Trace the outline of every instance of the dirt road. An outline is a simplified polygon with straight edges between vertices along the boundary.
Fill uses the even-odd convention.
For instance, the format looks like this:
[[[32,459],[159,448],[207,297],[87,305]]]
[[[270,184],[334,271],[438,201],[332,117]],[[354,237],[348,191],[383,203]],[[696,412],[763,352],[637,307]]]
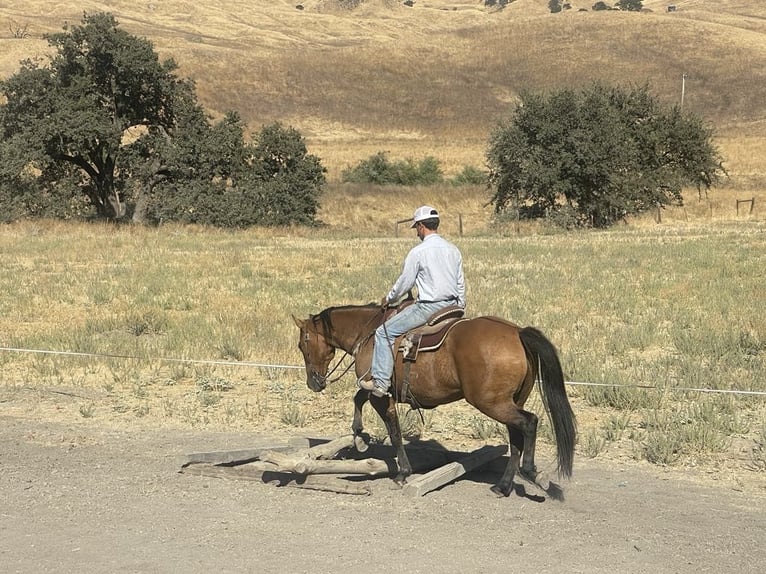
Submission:
[[[42,573],[169,572],[203,573],[246,572],[505,572],[513,571],[606,573],[759,572],[766,560],[766,497],[667,475],[662,469],[616,468],[579,458],[574,480],[564,485],[567,501],[560,503],[513,495],[507,499],[494,498],[488,487],[498,477],[473,474],[416,500],[403,496],[387,478],[374,479],[371,496],[356,496],[276,487],[268,484],[192,476],[178,473],[184,455],[195,451],[246,448],[262,438],[252,435],[166,430],[109,430],[0,416],[0,563],[4,572]]]

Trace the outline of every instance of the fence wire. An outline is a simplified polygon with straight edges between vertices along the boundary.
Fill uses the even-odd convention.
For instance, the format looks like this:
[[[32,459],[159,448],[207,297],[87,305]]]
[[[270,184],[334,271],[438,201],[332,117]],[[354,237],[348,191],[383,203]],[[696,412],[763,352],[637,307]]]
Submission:
[[[92,353],[6,347],[0,347],[0,352],[27,354],[35,354],[86,358],[131,360],[151,362],[162,362],[204,365],[215,365],[231,367],[241,367],[271,369],[305,370],[305,366],[244,361],[214,360],[163,357],[143,357],[128,355],[101,353]],[[766,397],[766,392],[728,389],[720,389],[689,387],[663,387],[646,384],[603,383],[572,381],[565,381],[565,385],[576,386],[607,387],[618,388],[635,388],[651,390],[661,390],[677,392],[692,392],[718,394],[727,394],[747,396],[761,396]]]

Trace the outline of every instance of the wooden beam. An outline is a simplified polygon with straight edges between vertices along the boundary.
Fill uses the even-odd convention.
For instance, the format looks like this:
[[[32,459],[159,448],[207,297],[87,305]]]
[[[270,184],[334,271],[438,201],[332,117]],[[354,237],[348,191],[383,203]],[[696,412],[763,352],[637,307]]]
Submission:
[[[299,461],[291,468],[294,472],[304,475],[324,474],[347,475],[387,475],[395,471],[396,467],[394,461],[388,462],[384,460],[369,458],[359,460],[313,460],[307,459]]]
[[[311,439],[303,437],[292,437],[286,442],[269,439],[263,443],[252,448],[218,451],[199,452],[186,455],[183,466],[200,463],[219,464],[227,464],[244,463],[260,459],[261,455],[264,451],[288,452],[295,450],[311,450]],[[319,442],[317,448],[330,441],[323,439],[312,439]]]
[[[353,439],[350,435],[345,441],[339,440],[327,445],[335,443],[334,447],[315,451],[311,450],[304,450],[297,453],[287,453],[270,450],[262,451],[259,458],[262,461],[273,464],[276,471],[296,473],[301,475],[318,474],[328,474],[347,475],[351,474],[372,475],[383,475],[391,473],[396,467],[393,460],[389,462],[375,458],[328,460],[310,458],[311,455],[320,455],[324,456],[337,453],[339,444],[353,444]]]
[[[235,466],[219,466],[205,463],[191,464],[182,468],[180,472],[182,473],[213,478],[255,481],[265,483],[277,483],[281,486],[346,494],[363,495],[371,495],[371,488],[367,485],[350,482],[336,478],[330,478],[323,476],[311,476],[299,477],[293,474],[274,471],[272,465],[257,462],[245,465]]]
[[[457,461],[442,466],[407,482],[403,489],[404,494],[413,497],[422,496],[456,479],[470,471],[480,467],[489,462],[506,454],[508,450],[507,445],[486,445],[482,447]]]
[[[292,448],[284,443],[276,443],[254,448],[234,450],[201,452],[193,453],[187,455],[183,466],[200,463],[217,464],[229,464],[241,462],[242,463],[258,459],[265,450],[282,451],[288,450]]]
[[[345,435],[325,443],[314,446],[308,449],[306,456],[311,459],[331,459],[340,451],[346,448],[350,448],[354,446],[354,437],[351,435]]]

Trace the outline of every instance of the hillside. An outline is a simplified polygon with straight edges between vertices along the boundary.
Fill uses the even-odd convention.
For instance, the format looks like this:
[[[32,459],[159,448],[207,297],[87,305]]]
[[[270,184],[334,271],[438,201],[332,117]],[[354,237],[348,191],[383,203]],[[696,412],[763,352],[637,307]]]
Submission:
[[[757,181],[766,173],[766,154],[755,152],[766,146],[766,7],[759,0],[679,1],[675,12],[667,12],[667,2],[648,0],[643,13],[593,12],[589,2],[572,2],[573,10],[550,15],[546,0],[517,0],[502,10],[486,7],[482,0],[422,0],[409,7],[394,0],[305,0],[297,9],[298,0],[191,2],[184,0],[135,2],[131,0],[51,2],[40,0],[6,0],[0,7],[0,78],[15,73],[21,59],[42,55],[46,48],[42,33],[60,31],[66,22],[79,24],[83,11],[111,11],[126,30],[150,39],[161,55],[178,61],[181,75],[195,79],[202,104],[214,115],[234,108],[254,130],[277,119],[299,129],[333,174],[346,165],[380,150],[413,157],[432,154],[453,168],[482,164],[487,134],[496,121],[511,110],[519,91],[573,86],[597,79],[622,83],[648,83],[657,96],[674,103],[680,100],[682,75],[687,74],[684,104],[714,125],[728,156],[742,148],[754,157],[734,157],[734,171]]]

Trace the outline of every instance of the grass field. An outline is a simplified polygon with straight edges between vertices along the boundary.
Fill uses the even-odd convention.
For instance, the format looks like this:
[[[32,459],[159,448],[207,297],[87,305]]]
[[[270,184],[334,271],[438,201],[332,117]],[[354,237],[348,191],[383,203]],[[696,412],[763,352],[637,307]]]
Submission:
[[[400,262],[414,240],[409,231],[361,233],[338,229],[221,231],[176,227],[152,229],[29,221],[0,228],[0,263],[4,270],[0,292],[0,345],[6,348],[94,354],[86,357],[13,351],[0,351],[0,401],[29,415],[72,417],[119,425],[141,424],[223,428],[266,429],[307,426],[340,433],[348,428],[353,381],[350,376],[319,396],[307,390],[301,368],[302,364],[291,315],[303,317],[330,305],[376,301],[397,275]],[[766,229],[763,220],[744,218],[635,225],[598,233],[558,233],[551,230],[519,230],[489,224],[453,238],[465,253],[470,315],[493,314],[542,328],[560,349],[567,379],[607,386],[569,386],[580,421],[580,455],[621,456],[663,464],[735,466],[758,474],[764,470],[764,396],[677,391],[678,387],[765,393],[766,320],[756,310],[766,308],[762,269],[766,263]],[[405,419],[410,432],[461,443],[498,439],[502,430],[463,403]],[[52,396],[63,391],[79,398],[67,411],[47,412]],[[18,396],[32,391],[38,400],[18,403]],[[383,431],[370,411],[368,427]],[[537,397],[529,407],[542,413]],[[228,362],[269,365],[224,365]]]
[[[351,11],[332,0],[303,2],[304,11],[288,0],[219,3],[98,1],[60,3],[10,0],[0,5],[0,78],[16,72],[20,60],[46,54],[42,35],[80,21],[83,11],[109,10],[128,31],[151,39],[160,54],[178,61],[181,75],[194,78],[201,101],[214,118],[234,108],[254,131],[275,120],[297,127],[327,168],[330,184],[322,202],[319,228],[254,229],[236,232],[168,226],[152,229],[39,221],[0,226],[0,347],[96,354],[88,357],[0,350],[0,403],[4,411],[101,424],[257,429],[309,427],[336,434],[349,428],[352,380],[342,381],[321,396],[308,392],[300,368],[224,366],[221,361],[299,366],[292,315],[303,316],[334,304],[376,301],[397,275],[401,259],[414,242],[410,231],[393,225],[422,203],[437,205],[445,218],[442,229],[465,253],[470,315],[493,314],[542,328],[560,348],[568,380],[621,386],[570,387],[580,424],[579,456],[605,456],[696,467],[714,472],[736,468],[763,485],[766,468],[766,406],[761,396],[679,391],[682,387],[764,392],[766,228],[766,7],[756,0],[681,1],[672,15],[659,0],[645,2],[648,13],[579,12],[580,2],[564,14],[550,15],[546,0],[517,0],[501,12],[468,0],[419,0],[411,9],[391,0],[367,0]],[[714,126],[730,180],[706,197],[687,192],[685,206],[643,216],[606,232],[565,234],[542,225],[494,221],[482,188],[377,189],[338,184],[340,170],[382,150],[395,159],[435,156],[450,176],[468,165],[482,168],[488,132],[513,106],[522,89],[542,90],[594,81],[649,83],[660,99],[678,102],[683,74],[687,74],[684,105]],[[498,439],[499,429],[465,404],[405,418],[410,431],[455,444]],[[369,412],[367,427],[383,431]],[[538,399],[529,407],[541,414]]]

